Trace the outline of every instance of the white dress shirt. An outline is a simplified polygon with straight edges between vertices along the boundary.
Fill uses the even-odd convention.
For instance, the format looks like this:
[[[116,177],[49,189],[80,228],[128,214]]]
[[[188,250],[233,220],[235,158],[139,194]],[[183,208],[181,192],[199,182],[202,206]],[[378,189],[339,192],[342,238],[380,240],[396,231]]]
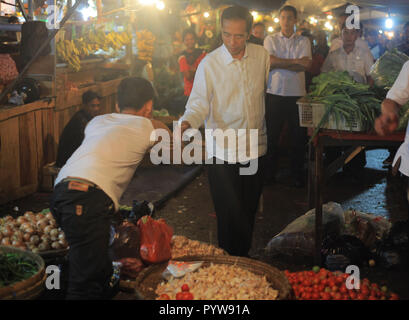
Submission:
[[[238,137],[243,130],[237,131],[243,128],[247,137],[246,150],[247,156],[251,154],[249,147],[249,129],[258,129],[258,142],[256,146],[252,145],[252,151],[256,156],[247,157],[237,145],[227,145],[215,139],[206,139],[206,150],[208,158],[216,157],[230,163],[245,162],[246,160],[258,158],[266,153],[267,145],[266,131],[264,115],[265,111],[265,93],[270,61],[267,51],[261,46],[249,43],[246,46],[244,56],[239,60],[232,57],[224,44],[207,55],[199,65],[195,75],[192,91],[186,106],[186,110],[180,121],[188,121],[193,129],[197,129],[205,122],[205,129],[221,129],[224,133],[228,129],[233,129]]]
[[[353,51],[347,54],[343,47],[329,53],[321,69],[322,72],[337,71],[347,71],[354,79],[356,81],[360,83],[367,83],[367,79],[366,77],[370,75],[370,70],[374,62],[371,54],[369,50],[365,50],[355,45]]]
[[[132,178],[137,167],[142,160],[147,150],[154,144],[154,140],[150,140],[154,128],[151,121],[147,118],[126,114],[113,113],[95,117],[88,124],[85,129],[85,136],[83,142],[68,160],[66,164],[61,169],[55,181],[55,185],[65,178],[70,177],[78,177],[92,182],[98,186],[111,198],[117,211],[119,207],[119,200]]]
[[[280,32],[273,35],[267,36],[264,41],[264,46],[270,55],[273,55],[278,58],[285,59],[299,59],[305,57],[312,58],[311,44],[308,38],[298,35],[295,33],[289,38],[286,37]],[[284,69],[272,69],[269,74],[267,93],[283,96],[303,96],[306,94],[305,81],[305,72],[296,72]]]
[[[342,47],[343,46],[343,42],[341,38],[339,37],[337,38],[332,40],[332,41],[329,52],[332,52]],[[371,51],[367,42],[367,41],[359,37],[358,37],[355,43],[356,46],[364,50],[371,52]],[[373,60],[375,60],[373,56],[372,55]]]
[[[404,64],[400,73],[394,84],[387,94],[386,98],[390,99],[394,101],[400,105],[405,105],[409,100],[409,61]],[[393,163],[393,167],[400,156],[401,158],[401,162],[399,170],[404,175],[409,177],[409,126],[407,126],[404,143],[401,145],[396,154]]]

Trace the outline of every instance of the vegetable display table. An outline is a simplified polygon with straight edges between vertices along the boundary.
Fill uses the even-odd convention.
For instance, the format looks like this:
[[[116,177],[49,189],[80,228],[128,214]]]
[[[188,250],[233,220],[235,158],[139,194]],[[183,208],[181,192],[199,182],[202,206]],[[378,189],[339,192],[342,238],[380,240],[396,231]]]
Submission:
[[[321,248],[323,227],[322,226],[322,206],[323,202],[322,193],[322,187],[326,180],[336,173],[342,166],[352,160],[356,155],[367,147],[377,147],[381,148],[392,147],[399,147],[404,140],[405,135],[405,131],[398,132],[385,136],[380,136],[373,132],[355,132],[331,130],[320,130],[309,145],[308,166],[308,195],[309,209],[316,208],[315,233],[315,261],[317,265],[321,265]],[[350,147],[340,157],[324,168],[323,161],[323,156],[324,148],[329,146],[341,146]],[[315,128],[308,128],[308,134],[311,138]]]

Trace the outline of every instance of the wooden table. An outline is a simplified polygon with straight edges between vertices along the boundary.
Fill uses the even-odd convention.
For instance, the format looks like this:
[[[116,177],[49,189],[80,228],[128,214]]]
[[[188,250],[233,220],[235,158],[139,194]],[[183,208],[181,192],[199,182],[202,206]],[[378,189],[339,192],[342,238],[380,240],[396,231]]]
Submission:
[[[308,182],[308,193],[309,209],[316,208],[315,233],[315,263],[321,266],[321,248],[323,228],[322,223],[322,207],[323,203],[322,192],[322,187],[327,179],[333,175],[345,164],[352,160],[356,155],[367,147],[377,147],[381,148],[390,147],[399,147],[404,140],[405,135],[405,131],[397,132],[387,136],[380,136],[373,132],[368,133],[364,132],[357,132],[330,130],[321,129],[309,145]],[[341,146],[350,147],[340,157],[324,168],[323,161],[323,156],[324,148],[329,146]],[[315,128],[308,128],[308,134],[311,138]]]

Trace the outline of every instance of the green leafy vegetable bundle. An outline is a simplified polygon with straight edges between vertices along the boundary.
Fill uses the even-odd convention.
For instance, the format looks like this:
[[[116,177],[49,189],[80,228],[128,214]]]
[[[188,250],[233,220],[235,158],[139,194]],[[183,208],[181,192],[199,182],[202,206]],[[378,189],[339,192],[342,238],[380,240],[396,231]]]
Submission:
[[[376,62],[371,69],[370,75],[374,80],[376,85],[380,87],[388,88],[392,87],[400,72],[404,63],[409,60],[409,57],[396,49],[385,52]]]
[[[316,129],[316,133],[329,119],[329,115],[333,116],[337,124],[344,119],[354,120],[358,122],[363,130],[368,131],[372,129],[375,119],[380,113],[380,108],[381,100],[377,98],[376,93],[371,89],[369,85],[358,83],[346,72],[333,72],[323,73],[313,79],[310,93],[306,97],[309,102],[314,103],[321,103],[325,105],[325,111],[324,115]],[[346,121],[352,126],[351,121]]]
[[[25,257],[19,253],[0,253],[0,288],[4,286],[8,286],[12,284],[29,278],[38,272],[38,267],[36,263]]]

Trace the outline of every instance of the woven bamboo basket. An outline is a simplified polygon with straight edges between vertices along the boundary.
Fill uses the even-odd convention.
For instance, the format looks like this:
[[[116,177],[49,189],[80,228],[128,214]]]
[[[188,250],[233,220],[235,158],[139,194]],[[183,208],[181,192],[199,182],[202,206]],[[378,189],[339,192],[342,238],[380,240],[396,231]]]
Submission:
[[[45,265],[44,261],[41,256],[34,253],[9,246],[0,246],[0,253],[19,253],[25,256],[29,259],[36,263],[38,267],[38,272],[31,277],[8,286],[0,288],[0,300],[8,300],[12,299],[23,300],[34,299],[38,297],[43,292],[44,288],[44,284],[46,280]]]
[[[234,265],[247,270],[255,274],[265,276],[272,287],[279,291],[277,300],[287,300],[292,299],[292,289],[285,275],[278,269],[260,261],[242,257],[228,256],[187,256],[172,260],[181,261],[204,261],[203,266],[208,266],[211,264],[219,264]],[[157,298],[155,291],[159,283],[163,281],[162,272],[166,269],[168,263],[153,265],[141,271],[141,272],[136,280],[136,293],[147,300],[153,300]]]
[[[129,279],[125,280],[120,280],[120,290],[124,291],[125,292],[135,292],[135,290],[137,286],[135,280],[136,279]],[[219,248],[217,248],[221,250],[223,256],[229,256],[228,252],[223,249]],[[201,241],[196,241],[199,242],[200,244],[209,245],[211,244]],[[172,260],[176,260],[178,258],[172,258]],[[195,257],[197,255],[196,253]]]

